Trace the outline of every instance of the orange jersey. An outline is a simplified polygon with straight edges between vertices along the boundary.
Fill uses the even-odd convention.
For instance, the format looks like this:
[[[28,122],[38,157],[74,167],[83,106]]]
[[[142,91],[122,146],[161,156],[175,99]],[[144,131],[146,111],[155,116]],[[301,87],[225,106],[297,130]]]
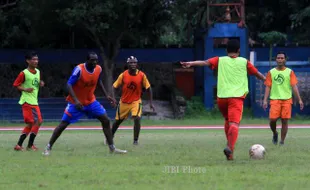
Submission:
[[[85,64],[79,64],[78,66],[80,70],[80,77],[76,83],[72,86],[74,92],[77,98],[81,103],[83,105],[88,105],[92,103],[96,100],[96,98],[94,94],[98,81],[99,77],[101,73],[102,69],[99,65],[97,65],[92,73],[88,72],[85,67]],[[67,101],[74,103],[74,100],[70,94],[67,98]]]
[[[142,88],[148,89],[150,86],[150,84],[145,74],[141,71],[137,70],[136,75],[130,75],[127,69],[126,71],[119,75],[118,79],[114,82],[113,87],[116,88],[122,86],[122,92],[121,101],[124,103],[131,103],[135,101],[140,100],[142,93]]]

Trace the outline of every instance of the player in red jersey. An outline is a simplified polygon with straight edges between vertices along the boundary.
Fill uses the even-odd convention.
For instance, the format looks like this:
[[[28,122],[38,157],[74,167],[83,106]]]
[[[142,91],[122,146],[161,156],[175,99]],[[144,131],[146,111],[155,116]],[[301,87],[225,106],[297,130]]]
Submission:
[[[22,145],[27,136],[30,134],[27,150],[31,150],[36,151],[37,147],[33,144],[36,137],[40,127],[43,121],[38,103],[38,94],[40,86],[44,86],[44,82],[41,79],[40,71],[37,69],[38,63],[38,55],[34,52],[30,52],[26,54],[25,58],[28,65],[27,69],[23,70],[18,76],[14,82],[13,86],[17,88],[21,93],[21,95],[19,103],[22,107],[23,117],[24,117],[24,121],[27,125],[23,130],[17,144],[14,148],[14,150],[19,151],[23,151],[24,149]]]
[[[79,64],[74,70],[67,84],[69,92],[69,96],[67,98],[68,104],[66,108],[61,122],[55,129],[45,150],[43,154],[45,155],[49,155],[55,142],[68,125],[78,121],[81,116],[86,115],[90,118],[97,118],[101,122],[103,131],[106,138],[109,146],[110,152],[117,153],[127,153],[127,151],[125,150],[116,149],[114,145],[110,125],[110,121],[107,115],[106,111],[100,103],[96,99],[94,92],[98,83],[103,91],[105,96],[111,103],[114,107],[116,104],[116,100],[108,95],[103,85],[101,78],[102,68],[98,64],[98,57],[96,53],[92,52],[88,54],[86,63]]]
[[[238,136],[239,126],[242,117],[243,107],[243,103],[247,93],[248,93],[248,83],[247,74],[253,75],[261,80],[265,80],[265,77],[254,67],[252,63],[244,58],[239,57],[240,47],[239,41],[235,40],[230,40],[227,45],[227,52],[228,56],[220,57],[214,57],[210,59],[203,61],[181,62],[182,66],[186,68],[193,66],[209,66],[213,70],[217,70],[218,72],[217,81],[218,79],[217,88],[217,101],[219,109],[225,119],[225,128],[224,126],[227,142],[227,147],[223,150],[227,160],[233,160],[233,153]]]

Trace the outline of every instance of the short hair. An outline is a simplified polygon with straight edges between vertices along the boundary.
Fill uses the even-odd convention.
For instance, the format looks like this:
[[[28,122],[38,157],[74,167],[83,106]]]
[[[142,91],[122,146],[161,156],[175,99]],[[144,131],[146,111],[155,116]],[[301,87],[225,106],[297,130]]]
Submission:
[[[34,57],[37,57],[38,56],[36,52],[32,51],[30,51],[25,54],[25,58],[26,60],[30,60]]]
[[[279,54],[283,54],[285,57],[286,60],[287,56],[285,52],[283,51],[279,51],[278,53],[277,51],[276,58]]]
[[[94,52],[88,52],[87,57],[86,59],[89,60],[92,54],[93,55],[98,55]]]
[[[226,49],[227,51],[227,53],[238,53],[239,49],[240,49],[240,45],[239,41],[235,39],[232,39],[228,41]]]

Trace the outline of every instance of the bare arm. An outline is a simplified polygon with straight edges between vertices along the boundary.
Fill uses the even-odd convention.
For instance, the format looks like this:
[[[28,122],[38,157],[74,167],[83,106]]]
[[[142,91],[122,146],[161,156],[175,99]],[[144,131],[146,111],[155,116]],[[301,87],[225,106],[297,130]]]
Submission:
[[[203,61],[204,60],[200,60],[196,61],[182,62],[179,63],[184,67],[182,68],[188,68],[194,66],[210,66],[210,64],[207,60]]]
[[[69,92],[69,93],[72,97],[74,100],[75,104],[80,104],[80,103],[76,96],[71,84],[67,84],[67,88]]]
[[[101,88],[104,94],[104,96],[108,98],[109,96],[103,84],[102,80],[99,80],[99,85]]]
[[[153,94],[152,89],[150,86],[147,90],[149,98],[149,100],[150,108],[154,111],[155,111],[155,107],[153,105]]]
[[[267,80],[266,79],[266,78],[262,73],[258,72],[255,74],[256,78],[257,78],[263,81]],[[270,90],[270,89],[269,88],[269,90]]]
[[[263,103],[263,107],[265,111],[266,110],[268,106],[268,101],[267,101],[269,97],[270,93],[270,89],[272,89],[268,86],[266,86],[265,91]]]
[[[299,91],[297,85],[296,85],[292,86],[292,87],[294,95],[297,99],[300,105],[300,110],[303,110],[304,105],[302,99],[301,99]]]

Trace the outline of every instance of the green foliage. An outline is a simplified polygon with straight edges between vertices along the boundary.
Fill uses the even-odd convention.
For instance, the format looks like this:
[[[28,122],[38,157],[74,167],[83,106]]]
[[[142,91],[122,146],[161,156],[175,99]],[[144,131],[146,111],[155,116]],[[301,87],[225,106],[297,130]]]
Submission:
[[[277,31],[270,31],[272,32],[260,33],[259,36],[265,43],[270,44],[276,44],[280,43],[285,42],[286,38],[287,40],[287,35]]]
[[[269,53],[269,64],[271,68],[272,54],[273,44],[281,43],[286,41],[287,39],[287,35],[277,31],[273,31],[265,33],[260,33],[259,36],[264,42],[268,44],[270,48]]]
[[[202,117],[207,118],[221,118],[221,115],[217,108],[214,108],[210,110],[207,110],[204,105],[201,97],[192,97],[191,100],[187,101],[186,111],[185,114],[185,118],[198,118]]]

